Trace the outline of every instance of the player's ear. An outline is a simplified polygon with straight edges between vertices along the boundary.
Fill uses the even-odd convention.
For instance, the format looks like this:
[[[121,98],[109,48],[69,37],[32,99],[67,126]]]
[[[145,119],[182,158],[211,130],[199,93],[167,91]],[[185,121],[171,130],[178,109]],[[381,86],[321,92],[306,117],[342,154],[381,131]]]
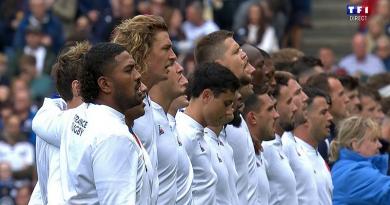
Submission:
[[[203,102],[203,103],[207,104],[214,96],[213,92],[209,89],[204,89],[206,90],[203,90],[200,96]]]
[[[80,82],[77,80],[73,80],[71,84],[72,93],[73,97],[79,97],[80,95]]]
[[[104,76],[100,76],[97,81],[99,87],[102,92],[106,94],[110,94],[112,91],[112,82],[108,77]]]

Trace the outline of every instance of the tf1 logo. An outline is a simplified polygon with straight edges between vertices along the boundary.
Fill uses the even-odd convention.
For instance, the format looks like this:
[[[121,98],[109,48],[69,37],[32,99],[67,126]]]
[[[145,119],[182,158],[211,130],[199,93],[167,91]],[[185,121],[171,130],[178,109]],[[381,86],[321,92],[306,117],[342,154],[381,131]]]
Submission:
[[[367,20],[367,17],[369,13],[369,8],[368,6],[354,5],[347,5],[346,10],[347,8],[347,15],[350,16],[350,20],[353,21],[353,20],[358,21],[363,21]]]
[[[369,11],[369,7],[367,6],[351,5],[347,5],[347,15],[359,15],[363,14],[364,15],[368,15]]]

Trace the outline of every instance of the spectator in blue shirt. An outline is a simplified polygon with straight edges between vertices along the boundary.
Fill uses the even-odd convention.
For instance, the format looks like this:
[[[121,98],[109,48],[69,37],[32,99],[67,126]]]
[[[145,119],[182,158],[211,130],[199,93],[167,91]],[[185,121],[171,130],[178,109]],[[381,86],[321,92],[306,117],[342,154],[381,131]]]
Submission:
[[[332,141],[331,148],[331,161],[336,161],[331,171],[334,188],[333,193],[333,205],[345,204],[364,205],[362,204],[381,205],[390,204],[390,177],[386,175],[388,167],[388,155],[380,155],[379,150],[382,146],[379,140],[381,133],[380,127],[377,123],[370,119],[357,116],[353,116],[342,122],[340,126],[338,135],[336,139]]]

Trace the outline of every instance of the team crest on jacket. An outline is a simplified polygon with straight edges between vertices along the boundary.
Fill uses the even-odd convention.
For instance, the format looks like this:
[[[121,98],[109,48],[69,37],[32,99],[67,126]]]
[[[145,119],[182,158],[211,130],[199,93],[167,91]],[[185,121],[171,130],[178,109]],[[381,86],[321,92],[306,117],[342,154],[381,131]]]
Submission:
[[[164,131],[160,125],[159,126],[159,135],[165,134],[164,133]]]

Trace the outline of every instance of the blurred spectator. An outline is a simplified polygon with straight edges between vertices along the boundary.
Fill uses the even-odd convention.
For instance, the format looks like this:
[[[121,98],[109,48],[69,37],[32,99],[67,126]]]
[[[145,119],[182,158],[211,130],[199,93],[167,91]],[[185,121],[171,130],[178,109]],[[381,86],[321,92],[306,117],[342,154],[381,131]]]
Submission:
[[[67,38],[72,32],[74,24],[76,18],[78,2],[77,0],[55,0],[53,5],[52,8],[53,14],[59,18],[63,26],[64,33],[64,37]]]
[[[322,63],[323,67],[322,67],[324,71],[329,73],[330,72],[335,72],[338,68],[336,64],[336,61],[334,53],[332,49],[328,47],[323,47],[319,49],[319,51],[318,55]]]
[[[193,1],[195,0],[166,0],[168,6],[169,5],[171,7],[178,8],[182,14],[183,13],[185,12],[185,8]]]
[[[77,16],[87,16],[92,23],[96,23],[99,18],[100,14],[105,10],[109,10],[111,9],[111,5],[110,2],[112,1],[102,0],[92,0],[94,1],[88,0],[78,0],[77,3],[78,3],[77,8],[78,8],[77,12]]]
[[[29,87],[28,89],[28,85],[27,83],[24,79],[20,78],[16,78],[12,80],[10,88],[11,89],[11,93],[12,95],[16,93],[21,92],[28,91]]]
[[[289,18],[285,35],[283,42],[283,46],[286,47],[291,47],[295,48],[300,49],[301,45],[302,35],[302,29],[304,28],[311,27],[311,17],[310,19],[311,11],[311,0],[290,0],[291,4],[291,12]]]
[[[223,0],[212,0],[208,2],[211,2],[212,11],[215,23],[220,27],[220,29],[228,30],[232,30],[234,15],[225,15],[228,14],[235,14],[237,9],[242,3],[248,1],[246,0],[225,1]]]
[[[54,53],[49,49],[46,48],[43,44],[44,34],[39,26],[28,25],[25,30],[25,39],[26,44],[24,47],[16,49],[13,57],[12,58],[10,63],[9,76],[13,77],[20,74],[19,59],[25,54],[34,56],[36,60],[35,66],[37,70],[37,75],[45,74],[50,75],[52,66],[54,64],[56,57]]]
[[[4,54],[0,53],[0,85],[4,85],[9,86],[10,82],[10,79],[8,75],[6,75],[8,68],[7,70],[8,66],[8,63],[7,58]]]
[[[361,108],[361,104],[358,91],[359,84],[359,80],[358,79],[348,75],[343,75],[345,76],[339,76],[338,78],[343,86],[344,88],[345,95],[348,97],[349,101],[346,106],[347,111],[349,112],[349,116],[352,115],[356,115],[360,113]]]
[[[80,16],[76,21],[72,32],[68,37],[65,44],[66,46],[70,43],[85,41],[95,42],[95,38],[92,32],[92,23],[87,16]]]
[[[28,85],[31,92],[31,96],[34,101],[37,102],[43,101],[44,97],[49,96],[54,92],[53,87],[53,83],[51,77],[45,73],[38,75],[36,65],[36,60],[34,56],[28,55],[22,55],[19,61],[19,67],[21,71],[20,76],[20,78],[24,80]]]
[[[32,193],[31,186],[29,184],[25,184],[27,185],[24,185],[19,188],[18,187],[17,194],[15,200],[15,205],[28,205],[29,199],[30,201],[31,193]]]
[[[267,22],[265,15],[264,7],[259,3],[254,3],[249,6],[247,13],[247,25],[239,29],[237,33],[240,39],[248,43],[255,45],[261,49],[265,50],[266,52],[271,53],[275,52],[279,49],[279,45],[277,37],[275,33],[275,29]]]
[[[210,20],[205,20],[203,17],[203,8],[202,3],[198,1],[193,1],[186,9],[186,21],[183,23],[182,28],[187,40],[189,40],[191,44],[191,49],[194,45],[195,41],[204,36],[215,31],[219,30],[218,26],[212,21]]]
[[[3,205],[12,205],[14,204],[12,194],[16,191],[15,188],[15,182],[12,176],[12,172],[10,163],[5,161],[1,162],[0,163],[0,204]]]
[[[333,204],[366,204],[387,205],[390,200],[390,177],[386,176],[388,165],[388,156],[380,155],[379,150],[382,146],[379,140],[381,133],[380,126],[372,120],[366,118],[354,116],[347,119],[341,124],[337,139],[331,145],[331,158],[335,163],[332,169],[332,178],[334,187],[333,192]]]
[[[1,1],[0,2],[0,32],[0,46],[0,52],[5,50],[5,48],[10,48],[12,45],[13,40],[15,32],[18,26],[24,15],[24,11],[27,9],[27,5],[26,0],[3,0]]]
[[[368,6],[369,10],[368,14],[362,13],[361,12],[360,16],[366,16],[368,17],[364,19],[366,20],[359,21],[359,26],[358,28],[359,32],[364,32],[367,30],[367,26],[368,22],[367,20],[371,18],[371,16],[372,16],[376,15],[377,11],[375,8],[376,8],[378,4],[378,0],[350,0],[350,5],[361,5],[363,8]]]
[[[279,42],[283,42],[282,41],[288,21],[288,16],[291,12],[291,4],[290,0],[265,0],[268,2],[270,9],[272,12],[272,16],[270,16],[270,19],[272,19],[272,23],[276,31],[276,33]]]
[[[9,86],[5,85],[0,85],[0,107],[4,106],[5,104],[9,102],[10,96],[10,90]],[[1,129],[1,125],[0,127]]]
[[[285,32],[285,28],[287,24],[287,17],[291,10],[291,5],[290,0],[265,0],[267,1],[259,0],[248,0],[241,4],[236,11],[234,19],[233,30],[237,30],[242,27],[247,23],[247,18],[246,18],[249,7],[252,3],[266,3],[268,6],[265,11],[267,18],[272,20],[272,25],[274,26],[278,40],[278,42],[281,42]]]
[[[34,148],[29,142],[25,141],[25,137],[21,131],[20,127],[21,119],[16,115],[13,114],[5,120],[4,128],[2,134],[2,141],[0,141],[0,162],[6,161],[6,162],[10,163],[13,175],[16,179],[32,179],[34,159]]]
[[[164,14],[163,17],[168,27],[168,32],[171,40],[173,44],[173,49],[175,53],[180,54],[190,52],[190,43],[187,43],[189,42],[185,40],[185,35],[181,27],[183,21],[183,17],[179,9],[173,8],[170,8],[166,9]]]
[[[378,0],[376,7],[376,13],[382,17],[384,21],[385,28],[385,32],[389,37],[390,35],[390,1],[388,0]]]
[[[110,40],[111,34],[111,33],[117,25],[121,23],[123,20],[131,18],[135,16],[135,5],[134,0],[114,0],[111,2],[116,2],[112,4],[111,10],[107,10],[103,13],[100,16],[100,17],[95,25],[94,23],[93,30],[93,37],[94,39],[90,42],[106,42]]]
[[[365,36],[359,33],[354,35],[352,41],[352,45],[353,53],[345,57],[340,61],[339,66],[347,71],[348,74],[359,78],[363,75],[370,76],[379,73],[385,72],[385,67],[381,60],[376,56],[367,52],[367,42]]]
[[[384,21],[382,17],[383,16],[377,15],[370,17],[368,23],[368,31],[366,35],[367,41],[367,51],[371,53],[374,49],[376,46],[377,41],[379,37],[385,34],[385,30]]]
[[[1,118],[0,119],[0,128],[1,128],[0,130],[3,130],[4,128],[4,123],[7,118],[13,114],[13,108],[12,106],[9,102],[7,103],[2,104],[0,111]]]
[[[165,0],[151,0],[150,11],[151,9],[151,14],[154,15],[161,16],[164,14],[166,7],[167,9],[166,2]]]
[[[384,64],[387,71],[390,72],[390,41],[389,37],[386,36],[382,36],[377,39],[375,53],[382,61]]]
[[[51,11],[47,7],[44,0],[29,0],[29,6],[31,13],[27,14],[22,20],[15,34],[14,39],[14,47],[16,48],[23,49],[26,43],[25,39],[25,35],[26,29],[29,25],[42,28],[43,37],[41,41],[43,46],[50,48],[56,54],[60,49],[64,42],[63,32],[61,23],[58,18],[52,15]]]
[[[185,55],[182,63],[180,64],[183,65],[184,71],[183,69],[183,73],[188,79],[191,76],[195,69],[195,59],[193,53],[189,53]]]
[[[36,106],[32,104],[30,97],[30,93],[29,90],[22,90],[12,94],[14,95],[12,97],[13,106],[15,114],[19,117],[20,122],[21,132],[25,134],[26,135],[28,140],[31,144],[35,145],[35,135],[31,128],[32,122],[33,117],[34,117],[37,110]]]
[[[150,2],[147,0],[139,0],[136,7],[137,12],[142,15],[149,15],[151,13],[150,8]]]
[[[248,0],[240,4],[236,12],[234,17],[232,30],[235,31],[245,26],[247,23],[248,17],[247,19],[249,7],[253,4],[259,3],[263,0]]]

